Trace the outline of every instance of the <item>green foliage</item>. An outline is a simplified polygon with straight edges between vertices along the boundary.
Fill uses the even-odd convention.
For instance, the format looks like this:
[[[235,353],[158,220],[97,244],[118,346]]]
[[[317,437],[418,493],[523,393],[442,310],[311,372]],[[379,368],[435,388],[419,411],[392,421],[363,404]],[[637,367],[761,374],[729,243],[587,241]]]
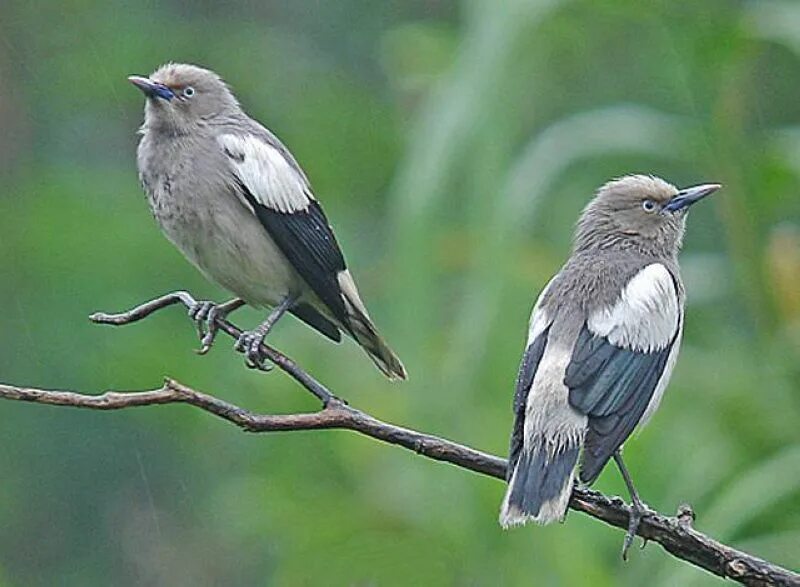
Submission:
[[[226,294],[203,280],[160,235],[146,208],[135,174],[134,152],[143,101],[124,76],[148,72],[167,59],[211,65],[232,84],[248,110],[280,134],[306,168],[335,226],[373,316],[409,368],[411,382],[391,387],[350,341],[335,347],[291,319],[280,324],[271,340],[343,397],[376,415],[499,453],[506,451],[512,389],[529,311],[537,292],[568,254],[571,225],[596,186],[611,177],[634,171],[657,173],[680,185],[719,180],[726,188],[692,213],[682,261],[689,294],[684,348],[670,389],[655,421],[626,447],[626,457],[646,502],[667,513],[686,500],[697,510],[699,529],[795,569],[800,521],[800,197],[800,81],[800,6],[790,2],[522,0],[425,3],[379,2],[210,3],[30,2],[10,0],[0,10],[0,381],[88,391],[154,388],[165,374],[248,407],[278,413],[316,408],[286,376],[250,373],[222,338],[208,357],[195,356],[193,329],[178,309],[117,331],[90,325],[86,318],[95,309],[117,310],[178,287],[215,300]],[[189,584],[381,584],[711,585],[718,581],[651,546],[620,563],[621,533],[576,513],[560,526],[502,532],[495,521],[503,485],[340,431],[252,437],[183,406],[105,414],[5,403],[0,406],[0,585]],[[622,482],[611,468],[597,482],[600,490],[623,493]],[[251,327],[259,316],[244,310],[236,321]]]

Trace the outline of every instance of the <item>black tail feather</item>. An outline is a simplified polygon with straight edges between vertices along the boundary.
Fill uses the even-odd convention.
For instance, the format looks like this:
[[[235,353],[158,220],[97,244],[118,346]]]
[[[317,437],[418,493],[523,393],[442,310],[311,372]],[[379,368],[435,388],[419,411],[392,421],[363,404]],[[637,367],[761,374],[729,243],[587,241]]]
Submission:
[[[520,452],[501,511],[500,522],[505,527],[521,524],[531,520],[541,523],[548,523],[564,516],[571,491],[572,480],[579,453],[579,446],[561,446],[551,455],[542,443],[538,443],[530,450],[526,447]]]

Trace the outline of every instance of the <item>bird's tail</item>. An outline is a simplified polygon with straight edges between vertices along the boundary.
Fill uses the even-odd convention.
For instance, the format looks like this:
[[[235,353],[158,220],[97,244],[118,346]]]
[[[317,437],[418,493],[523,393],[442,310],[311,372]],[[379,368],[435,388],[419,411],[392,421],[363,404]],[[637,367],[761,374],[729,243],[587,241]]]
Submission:
[[[374,325],[366,314],[358,312],[350,315],[350,328],[355,339],[378,368],[383,373],[391,380],[406,380],[408,376],[405,367],[397,356],[378,333]]]
[[[391,380],[406,380],[408,376],[405,367],[398,357],[379,334],[358,294],[349,272],[340,273],[339,281],[344,297],[347,314],[347,322],[346,329],[364,350],[380,371]]]
[[[525,524],[531,520],[542,525],[561,519],[565,516],[572,489],[575,469],[579,453],[579,443],[552,444],[540,438],[528,446],[523,447],[513,465],[507,491],[502,504],[499,521],[504,528]]]

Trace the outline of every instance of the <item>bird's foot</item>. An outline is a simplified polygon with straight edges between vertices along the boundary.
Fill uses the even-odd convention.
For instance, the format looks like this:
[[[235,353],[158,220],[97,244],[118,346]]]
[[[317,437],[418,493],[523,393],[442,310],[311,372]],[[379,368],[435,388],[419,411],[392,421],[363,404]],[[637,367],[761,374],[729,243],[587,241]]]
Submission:
[[[632,545],[638,530],[639,525],[644,518],[656,512],[636,497],[632,502],[630,507],[628,528],[624,540],[621,554],[624,561],[627,561],[628,550]],[[642,549],[646,545],[647,540],[643,538]]]
[[[196,352],[202,355],[207,353],[211,348],[214,342],[219,329],[217,320],[224,318],[233,311],[244,305],[243,301],[237,298],[222,304],[217,304],[210,301],[198,301],[188,309],[189,316],[195,323],[201,343],[201,347]]]
[[[251,331],[242,332],[234,346],[236,351],[244,353],[247,367],[267,372],[272,370],[272,366],[266,363],[267,358],[262,350],[262,347],[267,336],[275,325],[279,320],[293,304],[295,300],[294,296],[287,295],[272,311],[263,323]]]
[[[197,352],[204,355],[208,350],[213,342],[214,334],[214,326],[210,324],[208,319],[216,305],[213,301],[198,301],[188,308],[188,314],[190,318],[195,324],[197,331],[198,337],[201,341],[202,347]],[[205,343],[210,333],[209,344]]]
[[[244,331],[238,338],[234,346],[235,351],[242,352],[245,356],[245,363],[248,368],[257,369],[266,372],[271,371],[273,367],[267,363],[267,359],[261,349],[268,332],[259,327],[251,331]]]

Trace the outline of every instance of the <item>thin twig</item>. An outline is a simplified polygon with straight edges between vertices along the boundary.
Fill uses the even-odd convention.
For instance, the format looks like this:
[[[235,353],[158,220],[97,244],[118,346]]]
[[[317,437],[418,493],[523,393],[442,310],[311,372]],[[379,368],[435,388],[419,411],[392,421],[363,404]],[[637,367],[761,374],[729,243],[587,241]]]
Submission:
[[[505,460],[442,438],[386,423],[346,404],[287,357],[266,344],[263,349],[265,355],[323,403],[323,408],[319,412],[283,415],[258,414],[168,379],[160,389],[127,393],[109,392],[95,396],[63,391],[51,391],[18,387],[0,384],[0,398],[91,409],[110,410],[169,403],[186,403],[213,414],[251,432],[265,432],[337,428],[352,430],[375,439],[406,448],[426,457],[450,463],[465,469],[504,480],[507,464]],[[800,586],[800,575],[789,570],[721,543],[693,529],[686,505],[676,518],[657,514],[644,517],[636,533],[644,538],[658,543],[674,556],[722,577],[727,577],[746,585]],[[572,509],[586,513],[615,527],[627,530],[630,508],[619,497],[609,497],[591,489],[575,487],[570,503]],[[100,323],[120,325],[138,321],[158,310],[177,303],[190,307],[195,303],[187,292],[177,292],[149,302],[120,315],[94,314],[92,320]],[[219,329],[235,338],[242,331],[223,318],[218,321]]]
[[[95,313],[90,316],[90,320],[95,323],[119,326],[133,323],[142,320],[158,310],[180,303],[188,309],[193,307],[198,302],[186,291],[177,291],[152,300],[138,306],[126,312],[111,314],[100,312]],[[337,398],[324,386],[299,367],[295,362],[281,352],[266,344],[261,344],[263,355],[287,373],[322,402],[323,406]],[[233,338],[237,340],[243,331],[225,319],[217,318],[216,322],[220,330],[224,332]]]

